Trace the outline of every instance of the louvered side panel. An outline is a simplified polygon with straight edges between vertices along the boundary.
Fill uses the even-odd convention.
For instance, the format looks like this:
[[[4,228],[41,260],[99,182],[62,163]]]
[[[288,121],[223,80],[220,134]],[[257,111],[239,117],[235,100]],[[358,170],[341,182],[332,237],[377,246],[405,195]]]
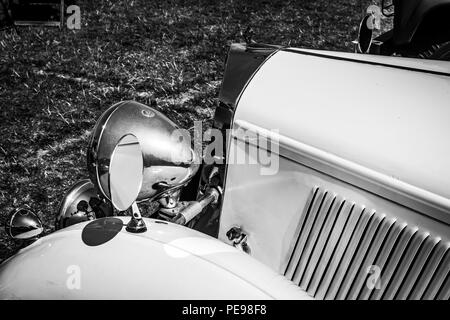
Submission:
[[[372,212],[371,219],[366,230],[358,244],[358,247],[353,257],[349,267],[346,272],[345,277],[336,298],[340,300],[346,299],[350,289],[355,279],[356,275],[362,266],[362,262],[375,235],[381,223],[385,217],[384,215],[378,215]]]
[[[401,261],[397,265],[395,269],[394,274],[384,294],[383,299],[391,300],[394,299],[403,281],[406,276],[409,269],[418,251],[423,244],[425,240],[429,235],[425,233],[416,232],[413,236],[409,244],[403,253]]]
[[[380,270],[384,270],[389,258],[395,250],[396,244],[399,238],[403,231],[407,227],[406,223],[399,223],[395,222],[389,231],[382,248],[380,251],[378,256],[375,261],[374,266],[379,266]],[[377,290],[377,286],[381,286],[381,280],[377,279],[377,281],[370,286],[364,286],[360,294],[359,299],[365,300],[369,299],[373,291],[373,290]]]
[[[339,215],[346,201],[339,197],[335,199],[325,222],[319,238],[317,241],[316,246],[306,269],[303,276],[301,284],[301,288],[309,292],[309,288],[311,288],[311,283],[315,288],[315,281],[313,284],[311,280],[316,272],[321,273],[319,261],[324,253],[328,243],[330,241],[331,233]],[[312,288],[315,291],[316,290]]]
[[[293,252],[289,260],[287,268],[285,274],[288,279],[292,280],[303,252],[303,249],[308,238],[309,233],[312,227],[314,219],[322,204],[322,202],[325,196],[325,192],[317,188],[313,194],[313,198],[308,209],[302,216],[300,223],[299,234],[294,247]]]
[[[422,299],[429,300],[435,299],[444,283],[449,271],[450,257],[449,250],[447,250],[445,256],[440,262],[440,264],[433,276],[433,278],[429,284],[422,298]]]
[[[339,263],[343,253],[355,227],[355,226],[361,215],[361,211],[353,205],[355,204],[345,201],[342,208],[339,212],[338,217],[331,232],[324,251],[317,265],[316,271],[312,279],[308,289],[309,294],[318,298],[323,299],[332,280],[335,271]]]
[[[300,284],[303,278],[306,267],[310,259],[311,254],[314,249],[317,240],[323,227],[325,220],[329,213],[331,207],[336,199],[328,193],[326,193],[323,201],[319,211],[315,217],[312,227],[311,231],[309,234],[304,247],[302,251],[302,254],[293,277],[293,282],[300,285],[301,288],[305,290],[304,285]]]
[[[447,273],[446,280],[444,284],[441,288],[439,293],[438,294],[436,299],[439,300],[449,300],[450,296],[450,278],[449,273]]]
[[[418,228],[410,228],[406,227],[403,231],[395,245],[395,249],[386,264],[381,273],[381,288],[373,291],[373,292],[370,298],[372,300],[377,300],[381,299],[390,282],[392,277],[394,277],[396,269],[400,262],[405,250],[414,234],[417,232]]]
[[[410,226],[394,217],[371,210],[341,197],[332,192],[317,188],[313,191],[305,211],[300,220],[291,256],[287,263],[285,276],[317,299],[449,299],[450,293],[450,244],[416,226]]]
[[[346,298],[353,300],[357,299],[363,287],[366,287],[368,277],[375,263],[375,259],[379,253],[381,247],[384,241],[387,237],[388,232],[392,227],[396,220],[387,218],[383,218],[378,229],[378,231],[373,239],[371,246],[367,250],[366,255],[359,269],[358,274],[354,281],[353,281],[351,289]]]
[[[429,286],[432,280],[433,276],[438,268],[440,263],[444,257],[446,252],[450,249],[450,243],[445,243],[439,242],[434,249],[431,255],[422,271],[421,270],[422,274],[417,282],[408,299],[417,300],[421,299],[425,291]]]
[[[366,229],[370,223],[372,219],[374,212],[363,210],[361,218],[358,222],[350,240],[346,243],[342,243],[341,245],[346,247],[344,255],[336,258],[341,260],[332,281],[327,289],[327,293],[324,299],[335,299],[338,293],[340,287],[343,281],[347,274],[347,270],[351,267],[351,263],[354,256],[358,248],[358,244],[360,243],[364,236]]]
[[[415,285],[418,281],[422,271],[430,255],[435,247],[439,241],[439,238],[428,237],[424,242],[420,250],[416,255],[414,264],[411,267],[406,278],[403,282],[403,284],[396,296],[395,299],[402,300],[406,300],[412,292]]]

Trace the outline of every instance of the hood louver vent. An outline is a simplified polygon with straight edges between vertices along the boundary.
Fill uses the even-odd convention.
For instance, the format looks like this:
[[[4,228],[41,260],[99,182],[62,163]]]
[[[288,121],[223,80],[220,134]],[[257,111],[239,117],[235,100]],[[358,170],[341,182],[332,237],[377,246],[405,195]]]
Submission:
[[[450,243],[407,223],[398,221],[393,217],[363,208],[330,192],[318,188],[313,191],[297,230],[296,242],[285,271],[285,276],[317,299],[449,299],[450,291],[449,273],[450,267]]]

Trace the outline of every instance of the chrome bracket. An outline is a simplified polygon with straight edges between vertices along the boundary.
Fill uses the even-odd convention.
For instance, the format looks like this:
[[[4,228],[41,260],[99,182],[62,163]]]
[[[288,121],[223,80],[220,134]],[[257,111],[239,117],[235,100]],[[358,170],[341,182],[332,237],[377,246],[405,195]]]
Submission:
[[[126,231],[133,233],[142,233],[148,230],[143,219],[142,218],[141,214],[136,202],[134,202],[131,207],[132,211],[132,216],[126,227]]]
[[[232,227],[231,229],[227,231],[226,235],[229,241],[230,240],[231,241],[233,246],[241,250],[246,253],[250,254],[251,250],[247,243],[248,237],[249,236],[245,233],[243,231],[240,227]]]

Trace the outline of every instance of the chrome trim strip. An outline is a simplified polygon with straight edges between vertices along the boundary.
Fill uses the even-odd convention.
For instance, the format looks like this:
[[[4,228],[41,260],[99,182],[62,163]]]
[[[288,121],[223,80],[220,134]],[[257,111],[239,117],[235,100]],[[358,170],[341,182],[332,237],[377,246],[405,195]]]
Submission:
[[[358,187],[419,212],[449,225],[450,225],[450,200],[444,197],[373,170],[311,146],[274,132],[260,127],[244,120],[234,119],[234,126],[271,140],[272,143],[278,144],[279,149],[278,153],[279,155],[300,163],[311,168]],[[237,139],[257,146],[257,142],[252,139],[244,139],[236,135],[237,130],[232,130],[232,136]]]

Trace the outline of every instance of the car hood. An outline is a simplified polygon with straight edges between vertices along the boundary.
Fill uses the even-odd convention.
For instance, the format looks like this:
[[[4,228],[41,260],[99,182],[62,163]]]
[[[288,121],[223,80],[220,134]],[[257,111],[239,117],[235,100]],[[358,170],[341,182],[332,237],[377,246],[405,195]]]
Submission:
[[[378,194],[380,189],[387,190],[381,195],[421,212],[433,213],[435,218],[450,223],[450,146],[447,142],[450,132],[448,121],[450,117],[450,62],[350,54],[289,48],[278,51],[266,60],[247,84],[238,101],[234,121],[235,127],[258,132],[274,139],[286,152],[280,154],[289,158],[295,152],[301,161],[320,171],[328,169],[326,173]]]

